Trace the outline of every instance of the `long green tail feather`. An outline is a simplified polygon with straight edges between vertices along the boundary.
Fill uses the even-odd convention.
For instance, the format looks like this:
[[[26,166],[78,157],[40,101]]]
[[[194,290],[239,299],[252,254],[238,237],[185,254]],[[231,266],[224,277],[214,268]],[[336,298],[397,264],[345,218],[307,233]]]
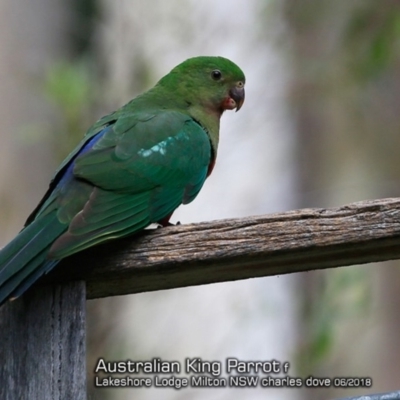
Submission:
[[[33,270],[22,282],[18,283],[18,285],[12,293],[11,292],[10,298],[17,298],[21,296],[24,292],[30,288],[33,284],[37,280],[43,275],[47,273],[52,269],[58,264],[60,260],[48,260],[44,262],[42,260],[42,265],[38,268],[36,270],[34,265],[28,269]],[[18,280],[20,281],[21,276],[18,276]]]
[[[22,294],[23,290],[19,290],[19,286],[27,279],[29,279],[29,286],[23,285],[27,288],[47,270],[46,263],[50,262],[46,258],[49,249],[54,240],[66,230],[67,226],[59,221],[54,211],[34,221],[17,235],[17,237],[4,248],[0,253],[0,305],[14,293]]]

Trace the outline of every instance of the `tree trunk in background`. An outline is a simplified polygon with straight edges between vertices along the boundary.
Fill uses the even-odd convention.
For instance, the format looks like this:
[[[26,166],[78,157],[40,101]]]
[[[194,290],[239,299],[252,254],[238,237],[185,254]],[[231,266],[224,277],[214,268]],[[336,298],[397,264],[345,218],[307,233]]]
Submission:
[[[65,148],[68,142],[63,135],[75,136],[74,144],[78,143],[88,126],[79,127],[79,132],[56,131],[58,126],[62,126],[60,110],[53,100],[45,97],[45,89],[49,71],[57,62],[66,61],[73,55],[81,55],[86,51],[90,51],[91,37],[87,27],[91,26],[92,16],[87,14],[90,10],[91,0],[80,1],[46,0],[25,1],[21,0],[3,0],[0,4],[0,116],[2,123],[0,153],[0,247],[4,246],[22,227],[26,219],[47,189],[54,170],[61,161],[60,156],[68,154],[73,148]],[[113,307],[117,300],[113,299],[108,307],[103,307],[101,312],[89,302],[87,317],[89,329],[88,336],[88,359],[91,360],[91,349],[97,359],[104,343],[104,332],[111,332],[113,322],[109,315],[115,315],[118,304]],[[101,399],[102,390],[98,390],[91,398]],[[93,388],[91,379],[88,387]],[[91,124],[96,117],[91,117]]]
[[[299,207],[328,207],[358,200],[399,195],[400,165],[398,154],[400,146],[398,108],[400,97],[399,52],[389,30],[393,15],[399,15],[399,3],[388,0],[383,2],[366,1],[340,2],[312,0],[286,0],[284,7],[291,47],[293,74],[289,95],[296,121],[297,135],[298,188],[300,195]],[[338,286],[333,298],[328,299],[333,282],[341,275],[349,277],[363,272],[356,267],[347,270],[321,271],[300,275],[300,294],[302,298],[304,318],[302,320],[299,359],[300,372],[317,376],[371,376],[374,382],[373,388],[328,392],[327,389],[304,390],[304,398],[322,399],[398,389],[400,380],[398,361],[400,357],[399,335],[400,271],[398,261],[379,265],[372,265],[366,270],[369,274],[351,288]],[[369,282],[373,287],[370,306],[356,310],[357,289],[365,290]],[[376,55],[386,50],[389,54]]]
[[[56,161],[52,159],[48,141],[42,140],[44,134],[52,120],[52,111],[43,94],[43,85],[48,67],[55,59],[67,56],[69,48],[67,35],[71,21],[67,3],[61,0],[38,0],[34,1],[12,0],[3,0],[0,4],[0,104],[1,135],[0,158],[0,201],[1,219],[0,248],[16,234],[47,188]]]

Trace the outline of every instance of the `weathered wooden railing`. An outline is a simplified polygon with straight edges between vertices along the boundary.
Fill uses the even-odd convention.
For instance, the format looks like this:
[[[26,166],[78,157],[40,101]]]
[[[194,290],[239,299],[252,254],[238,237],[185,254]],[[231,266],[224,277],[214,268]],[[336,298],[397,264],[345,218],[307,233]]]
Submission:
[[[305,209],[270,215],[171,227],[148,231],[136,236],[97,247],[68,258],[23,297],[0,308],[0,399],[80,400],[86,399],[85,328],[85,299],[135,293],[188,286],[359,264],[400,258],[400,199],[384,199],[356,203],[334,209]]]

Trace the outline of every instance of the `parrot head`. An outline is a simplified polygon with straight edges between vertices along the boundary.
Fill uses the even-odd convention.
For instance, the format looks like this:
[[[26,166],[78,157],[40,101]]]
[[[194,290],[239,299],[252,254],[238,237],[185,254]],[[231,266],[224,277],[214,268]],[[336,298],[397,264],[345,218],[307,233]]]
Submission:
[[[212,113],[216,114],[220,117],[225,110],[238,110],[242,107],[245,96],[245,76],[241,69],[233,62],[223,57],[213,57],[201,56],[188,59],[174,68],[170,73],[160,80],[158,84],[167,88],[180,97],[189,107],[193,105],[200,106]]]

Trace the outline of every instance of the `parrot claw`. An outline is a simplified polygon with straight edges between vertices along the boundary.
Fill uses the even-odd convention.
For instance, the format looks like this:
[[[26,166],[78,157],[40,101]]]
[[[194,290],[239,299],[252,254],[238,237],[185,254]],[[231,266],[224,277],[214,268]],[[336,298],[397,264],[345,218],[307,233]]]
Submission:
[[[167,224],[155,223],[154,224],[155,229],[158,229],[163,227],[176,226],[182,225],[180,221],[179,221],[175,224],[172,223],[170,222],[165,223]]]
[[[179,221],[177,221],[176,224],[174,224],[170,222],[167,223],[167,226],[177,226],[181,225],[181,222]]]

